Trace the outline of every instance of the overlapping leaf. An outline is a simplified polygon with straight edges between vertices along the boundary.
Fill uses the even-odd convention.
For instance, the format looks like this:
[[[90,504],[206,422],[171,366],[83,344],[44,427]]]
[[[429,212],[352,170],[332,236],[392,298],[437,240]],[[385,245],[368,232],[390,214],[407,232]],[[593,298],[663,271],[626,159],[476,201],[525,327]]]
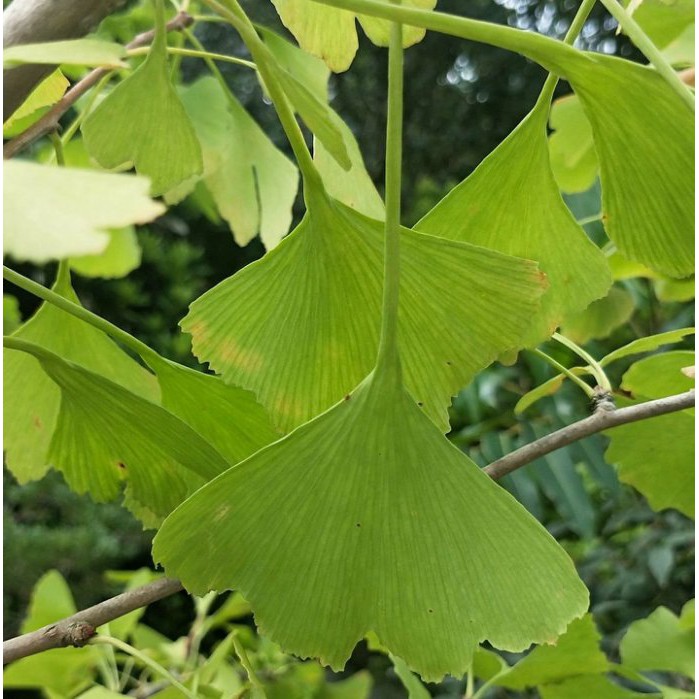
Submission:
[[[259,233],[267,249],[274,247],[288,231],[292,221],[292,209],[298,186],[298,171],[286,156],[276,148],[259,126],[231,94],[226,95],[213,77],[205,77],[184,88],[181,93],[184,105],[193,123],[202,147],[204,163],[202,177],[221,215],[228,223],[237,243],[243,247]],[[194,181],[185,183],[171,198],[177,198],[193,188]]]
[[[340,72],[348,69],[357,51],[358,43],[355,22],[355,13],[322,5],[308,0],[272,0],[282,21],[295,37],[302,48],[310,53],[323,59],[333,71]],[[359,14],[359,20],[367,35],[376,44],[386,46],[388,42],[388,22]],[[415,27],[405,26],[403,30],[403,42],[406,47],[419,42],[424,36],[426,30]],[[426,9],[433,9],[437,0],[408,0],[405,4]]]
[[[550,336],[566,316],[583,310],[589,303],[605,294],[611,283],[608,267],[603,254],[594,245],[575,221],[562,200],[551,172],[546,137],[547,103],[541,102],[499,147],[485,159],[472,175],[455,188],[416,225],[416,229],[437,236],[467,242],[536,261],[548,278],[549,288],[542,298],[540,311],[530,319],[529,329],[520,346],[534,345]]]
[[[110,241],[106,229],[151,221],[164,211],[164,207],[148,198],[148,182],[145,178],[128,175],[101,173],[71,168],[54,168],[23,161],[4,162],[4,179],[3,188],[5,207],[4,251],[18,260],[43,263],[49,260],[103,252]]]
[[[146,60],[108,95],[86,119],[81,128],[87,152],[102,166],[109,169],[135,167],[137,172],[151,177],[151,194],[159,195],[203,171],[201,149],[192,125],[170,81],[168,69],[164,30],[159,30]]]
[[[113,68],[124,67],[123,58],[125,54],[125,48],[119,44],[96,39],[82,38],[70,40],[17,45],[6,48],[3,52],[3,62],[5,68],[26,63],[33,64],[45,64],[54,65],[65,64],[88,66],[92,67],[101,66]]]
[[[635,307],[633,296],[624,288],[613,286],[605,297],[594,301],[585,309],[578,313],[568,316],[563,323],[561,332],[574,342],[584,344],[593,339],[606,338],[618,327],[628,322],[634,313]]]
[[[165,521],[154,542],[154,558],[196,594],[235,587],[251,602],[260,629],[292,653],[318,658],[337,670],[344,665],[355,644],[369,631],[374,631],[382,644],[428,680],[440,679],[446,673],[461,675],[468,667],[478,642],[485,639],[502,648],[521,651],[532,642],[550,642],[587,608],[587,593],[567,555],[524,509],[443,438],[390,371],[377,371],[335,407],[211,482],[183,504]]]
[[[609,431],[611,442],[606,454],[608,462],[619,465],[619,476],[621,480],[632,485],[644,494],[654,509],[673,507],[690,516],[694,517],[694,411],[687,410],[624,425]],[[657,398],[685,391],[693,387],[693,380],[682,374],[681,369],[694,363],[694,353],[677,351],[652,356],[635,363],[623,378],[622,388],[633,393],[635,397],[643,399]]]
[[[24,101],[3,124],[3,137],[9,138],[20,133],[43,114],[47,109],[61,98],[70,84],[60,70],[56,69],[42,80],[32,91]]]
[[[44,372],[35,358],[22,352],[4,350],[4,444],[7,466],[21,484],[44,476],[49,466],[48,451],[56,423],[60,404],[60,390]],[[122,386],[129,391],[148,399],[158,400],[158,388],[153,377],[120,349],[101,332],[46,302],[32,318],[15,332],[14,337],[40,345]],[[71,287],[68,273],[63,269],[53,288],[55,292],[77,303],[77,299]]]
[[[299,227],[273,251],[194,301],[181,327],[192,335],[195,354],[231,382],[254,391],[277,423],[285,432],[323,411],[353,388],[372,368],[378,345],[383,254],[381,225],[319,192],[309,194],[309,210]],[[428,415],[444,430],[448,429],[447,408],[452,395],[500,352],[517,345],[536,307],[545,282],[533,263],[469,245],[402,230],[400,336],[407,388]]]
[[[62,473],[75,492],[88,492],[97,502],[115,498],[126,483],[129,502],[135,503],[139,515],[146,509],[156,517],[165,516],[202,484],[227,469],[230,465],[217,451],[182,421],[156,404],[39,346],[28,343],[22,349],[37,358],[46,374],[58,385],[61,393],[60,407],[47,458]],[[149,516],[146,521],[152,525],[153,519]]]
[[[99,255],[88,255],[70,258],[70,267],[79,274],[88,277],[117,278],[125,276],[141,264],[141,250],[133,226],[116,229],[111,229],[106,232],[109,237],[109,241],[105,249]]]

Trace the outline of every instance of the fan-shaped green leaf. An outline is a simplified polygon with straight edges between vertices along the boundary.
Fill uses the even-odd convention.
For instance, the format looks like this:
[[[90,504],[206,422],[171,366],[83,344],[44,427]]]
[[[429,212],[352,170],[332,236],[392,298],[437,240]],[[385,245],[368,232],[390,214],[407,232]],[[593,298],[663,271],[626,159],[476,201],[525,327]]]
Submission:
[[[73,696],[90,684],[98,661],[99,651],[95,647],[54,649],[36,655],[19,659],[7,667],[3,673],[3,688],[39,688],[48,692],[55,692],[57,696]],[[51,570],[44,574],[34,586],[27,615],[21,626],[21,633],[27,633],[72,615],[77,611],[72,595],[65,580],[57,570]]]
[[[243,247],[259,233],[267,249],[273,248],[289,230],[292,218],[292,208],[298,187],[298,171],[291,161],[273,144],[259,126],[231,94],[226,95],[213,77],[204,77],[182,89],[181,94],[184,105],[193,123],[202,147],[204,163],[202,178],[221,215],[228,223],[237,243]],[[185,183],[169,195],[168,199],[177,199],[194,187],[194,181]]]
[[[5,160],[3,189],[5,206],[4,251],[18,260],[44,263],[49,260],[103,252],[109,242],[108,229],[150,221],[162,213],[165,208],[148,197],[148,181],[141,177],[103,173],[85,170],[44,166],[29,162]]]
[[[115,498],[120,493],[122,482],[127,484],[128,502],[134,502],[156,516],[164,517],[189,494],[230,466],[217,451],[182,421],[159,406],[100,376],[66,360],[38,345],[17,340],[14,347],[31,354],[39,360],[42,368],[61,391],[60,409],[50,445],[48,459],[63,475],[76,492],[88,492],[97,502]]]
[[[3,50],[3,62],[5,68],[26,63],[55,65],[66,64],[94,67],[99,66],[114,68],[125,67],[125,63],[121,60],[125,55],[125,48],[118,44],[97,39],[82,38],[70,40],[25,44],[12,46]]]
[[[58,416],[60,401],[60,390],[44,372],[35,358],[25,353],[5,350],[4,354],[4,444],[7,466],[20,483],[39,478],[45,474],[49,467],[48,450]],[[153,376],[134,361],[101,332],[46,302],[31,319],[17,330],[14,337],[40,345],[123,386],[127,390],[153,400],[158,399],[158,387]],[[66,270],[62,270],[53,288],[55,292],[78,304],[78,300],[71,287],[69,275]]]
[[[162,393],[162,406],[185,422],[204,438],[231,464],[238,463],[281,436],[271,425],[268,414],[249,391],[224,383],[220,377],[204,374],[166,360],[156,362],[151,358],[149,364],[156,374]]]
[[[12,115],[3,123],[3,137],[8,138],[18,134],[25,129],[32,123],[51,105],[58,101],[63,95],[70,84],[60,70],[56,69],[41,81]]]
[[[694,651],[694,629],[681,629],[679,618],[665,607],[658,607],[647,618],[639,620],[631,624],[620,644],[620,652],[623,663],[637,670],[659,670],[678,673],[694,678],[695,674]]]
[[[643,353],[652,351],[667,344],[674,344],[681,341],[685,337],[695,333],[695,328],[683,328],[679,329],[657,334],[635,340],[611,352],[600,360],[600,365],[605,366],[617,360],[630,355]]]
[[[600,648],[601,637],[595,626],[592,616],[588,614],[581,619],[573,621],[565,632],[553,646],[538,646],[523,659],[510,668],[508,672],[497,678],[494,683],[508,688],[522,690],[527,687],[558,682],[572,676],[607,672],[610,664]]]
[[[542,271],[548,276],[549,288],[541,300],[541,310],[530,319],[529,329],[521,345],[534,345],[549,337],[565,317],[586,307],[591,301],[604,295],[611,283],[608,267],[604,256],[587,237],[565,206],[551,172],[546,137],[547,103],[541,102],[500,146],[484,160],[472,175],[455,188],[416,225],[416,229],[433,235],[472,243],[513,255],[537,261]]]
[[[569,193],[586,191],[593,185],[598,173],[599,166],[594,147],[592,130],[578,98],[574,95],[568,95],[553,102],[550,114],[550,126],[553,131],[549,138],[549,149],[551,168],[560,189]]]
[[[356,53],[358,45],[355,23],[355,13],[322,5],[311,0],[272,0],[283,23],[291,32],[304,50],[323,59],[333,72],[341,72],[348,69]],[[375,43],[386,46],[388,43],[387,21],[361,15],[360,21],[369,38]],[[415,27],[405,26],[403,30],[403,43],[406,48],[420,41],[424,36],[426,30]],[[407,0],[406,5],[430,9],[436,4],[436,0]]]
[[[109,241],[106,248],[100,253],[96,255],[89,255],[71,258],[69,262],[72,269],[82,276],[90,277],[117,278],[125,276],[140,265],[141,259],[141,251],[134,228],[130,226],[122,228],[108,230]]]
[[[196,594],[235,587],[251,602],[260,629],[290,652],[319,659],[337,670],[344,665],[355,644],[369,631],[374,631],[382,644],[428,680],[465,673],[479,641],[487,639],[498,647],[521,651],[532,642],[551,642],[575,616],[581,616],[587,606],[587,593],[567,555],[520,505],[439,434],[392,373],[377,371],[335,407],[211,482],[176,510],[164,523],[154,542],[154,558]]]
[[[383,254],[381,225],[321,193],[307,192],[309,210],[299,227],[276,249],[194,301],[181,327],[192,335],[195,355],[212,366],[226,381],[253,390],[284,432],[326,409],[353,388],[373,366],[378,346]],[[448,427],[447,406],[452,395],[500,352],[516,345],[536,308],[544,283],[534,264],[470,245],[445,240],[403,229],[401,248],[402,265],[400,331],[407,387],[428,415],[446,431]]]
[[[618,327],[629,321],[635,311],[634,297],[625,289],[618,287],[612,287],[606,296],[591,303],[587,308],[580,312],[567,317],[562,326],[561,332],[575,342],[583,345],[592,339],[606,338]]]
[[[609,431],[610,445],[605,456],[608,462],[618,465],[620,480],[634,486],[647,498],[650,505],[657,510],[673,507],[690,517],[694,517],[694,423],[693,410],[686,410],[621,426]],[[624,376],[621,386],[639,398],[657,398],[685,391],[693,386],[693,380],[682,374],[681,369],[694,363],[694,354],[690,352],[670,352],[648,357],[634,364]]]
[[[109,169],[135,167],[137,172],[150,177],[152,195],[160,195],[202,171],[202,158],[200,146],[191,123],[170,81],[164,34],[160,33],[156,38],[146,59],[135,71],[115,88],[88,116],[82,126],[83,139],[88,152],[102,166]]]

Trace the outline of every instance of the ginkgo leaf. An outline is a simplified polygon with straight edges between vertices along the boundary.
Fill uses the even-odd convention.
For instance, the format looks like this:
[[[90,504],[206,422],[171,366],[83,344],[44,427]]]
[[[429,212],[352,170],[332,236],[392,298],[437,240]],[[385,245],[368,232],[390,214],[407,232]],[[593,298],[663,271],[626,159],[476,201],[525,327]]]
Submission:
[[[100,66],[112,68],[125,67],[125,63],[121,60],[125,55],[125,48],[119,44],[98,39],[82,38],[78,39],[17,45],[9,47],[3,50],[3,62],[5,68],[26,63],[55,65],[66,64],[94,67]]]
[[[106,248],[100,253],[96,255],[88,255],[70,258],[69,263],[72,269],[82,276],[90,277],[117,278],[125,276],[141,264],[141,250],[133,226],[108,230],[109,241]]]
[[[158,34],[145,61],[110,93],[87,117],[81,127],[85,146],[92,157],[103,167],[110,169],[135,167],[137,172],[150,177],[152,195],[159,195],[203,171],[201,150],[193,127],[170,81],[164,35]]]
[[[49,260],[103,252],[110,241],[106,229],[147,222],[162,214],[165,208],[148,197],[148,179],[131,175],[103,173],[65,167],[50,167],[24,161],[4,161],[4,177],[3,188],[5,208],[4,251],[18,260],[44,263]]]
[[[584,344],[593,339],[607,338],[615,329],[628,322],[633,315],[635,308],[634,298],[626,289],[616,286],[611,288],[606,296],[593,302],[585,309],[578,313],[569,315],[562,324],[561,332],[575,343]]]
[[[654,610],[647,618],[636,621],[631,624],[620,644],[620,652],[623,663],[635,669],[648,671],[657,670],[675,672],[694,678],[695,673],[694,650],[694,629],[682,629],[679,618],[668,609],[661,606]]]
[[[273,251],[197,299],[180,325],[193,336],[193,352],[230,382],[252,390],[285,432],[323,411],[352,389],[372,369],[378,346],[383,256],[383,226],[323,194],[307,188],[308,213],[298,228]],[[534,313],[545,282],[533,263],[470,245],[449,241],[403,229],[401,248],[401,291],[400,334],[407,387],[424,410],[445,432],[448,428],[447,408],[451,396],[502,351],[516,345]]]
[[[550,114],[550,126],[553,131],[549,138],[549,149],[551,168],[560,189],[569,193],[585,191],[593,185],[599,170],[599,165],[595,151],[592,130],[577,95],[568,95],[553,102]]]
[[[272,426],[267,413],[251,392],[224,383],[221,378],[199,372],[163,359],[156,362],[151,358],[148,363],[156,373],[162,396],[162,406],[184,421],[211,444],[231,464],[238,463],[281,436]]]
[[[320,101],[324,103],[343,139],[347,155],[351,164],[349,169],[343,168],[318,138],[314,138],[313,158],[324,185],[329,194],[343,203],[370,217],[382,220],[384,216],[384,207],[383,202],[366,169],[359,146],[351,130],[329,105],[328,88],[329,70],[323,61],[300,49],[271,31],[264,29],[261,33],[266,44],[279,64],[310,90]]]
[[[601,638],[591,615],[587,614],[581,619],[573,621],[565,632],[554,645],[537,647],[525,657],[496,679],[493,683],[508,688],[521,690],[527,687],[558,682],[575,675],[600,673],[606,672],[610,665],[605,655],[600,649]]]
[[[39,688],[51,696],[73,696],[91,683],[99,661],[100,651],[92,646],[82,648],[55,648],[39,654],[19,659],[6,667],[3,673],[3,685],[4,689],[15,688]],[[33,589],[28,611],[20,629],[21,633],[28,633],[76,613],[77,610],[70,590],[65,580],[57,570],[49,570],[39,579]]]
[[[267,249],[273,248],[288,231],[292,221],[292,208],[298,188],[298,172],[295,166],[269,139],[259,126],[233,96],[224,94],[214,78],[205,76],[181,91],[183,103],[193,123],[202,147],[204,166],[202,175],[204,184],[211,194],[222,217],[228,222],[237,244],[244,246],[259,234]],[[192,183],[185,188],[191,189]]]
[[[44,109],[58,101],[63,95],[70,84],[60,70],[56,69],[41,81],[17,109],[3,124],[3,136],[7,138],[16,135],[26,128],[43,113]]]
[[[600,165],[605,230],[623,255],[673,277],[685,277],[694,272],[694,207],[693,114],[660,75],[650,68],[612,57],[595,54],[592,65],[580,63],[567,76],[580,98],[592,127]]]
[[[686,410],[624,425],[609,431],[610,445],[605,454],[606,461],[619,466],[619,479],[639,490],[647,499],[653,509],[675,508],[690,517],[694,517],[694,410]],[[694,363],[694,352],[675,351],[650,356],[635,363],[623,377],[622,388],[642,399],[658,398],[688,390],[693,387],[694,381],[682,373],[681,369]],[[616,400],[621,404],[629,404],[629,401]]]
[[[541,686],[539,690],[542,699],[589,699],[593,697],[597,699],[671,699],[666,694],[639,692],[624,687],[601,674],[593,674],[569,678],[559,683]]]
[[[156,404],[95,373],[66,360],[38,345],[17,340],[12,346],[34,356],[61,393],[60,407],[47,457],[54,467],[62,472],[73,490],[79,493],[87,492],[98,502],[114,499],[126,483],[129,500],[147,508],[149,512],[162,518],[199,487],[231,466],[212,446],[185,423]]]
[[[60,401],[60,390],[44,372],[35,358],[23,352],[5,350],[3,371],[4,381],[4,445],[7,466],[20,483],[42,477],[49,468],[48,450],[58,416]],[[130,391],[156,401],[159,395],[158,387],[153,376],[121,350],[101,332],[48,303],[44,303],[33,317],[18,329],[13,336],[44,347],[121,385]],[[72,289],[68,272],[62,267],[53,290],[72,301],[79,303]]]
[[[166,520],[154,540],[153,558],[195,594],[236,587],[252,605],[259,628],[286,650],[305,657],[316,657],[338,671],[345,664],[355,644],[372,630],[384,646],[427,680],[438,680],[448,673],[458,676],[466,671],[479,641],[486,639],[497,647],[521,651],[533,642],[552,642],[573,618],[584,614],[589,597],[568,556],[539,523],[442,436],[402,387],[394,372],[376,370],[343,402],[219,477],[191,497]]]
[[[352,12],[322,5],[311,0],[272,0],[283,23],[295,37],[302,49],[323,59],[333,72],[341,72],[348,69],[357,51],[358,43],[355,22],[356,15]],[[384,46],[388,45],[388,22],[361,14],[359,19],[367,35],[374,43]],[[407,47],[421,41],[425,34],[425,30],[418,27],[403,26],[403,46]],[[407,0],[405,4],[426,9],[433,9],[437,0]]]
[[[583,53],[563,43],[529,32],[475,22],[467,18],[421,11],[386,3],[371,2],[371,11],[385,18],[395,18],[471,40],[484,40],[494,45],[521,53],[569,81],[581,101],[591,125],[600,168],[606,231],[624,255],[674,277],[688,276],[694,269],[694,185],[693,110],[666,80],[653,69],[625,60],[596,53]],[[527,203],[533,207],[541,203],[538,187],[535,195]],[[490,198],[500,184],[496,179]],[[518,153],[513,163],[525,159]]]
[[[454,189],[415,225],[416,229],[436,236],[463,241],[536,261],[548,278],[549,288],[542,298],[540,311],[529,319],[529,329],[520,346],[534,346],[550,336],[566,316],[582,310],[595,299],[605,295],[612,282],[604,255],[588,238],[564,204],[551,171],[546,136],[547,105],[543,101],[527,116],[501,145],[484,160],[474,173]]]
[[[537,402],[543,398],[555,394],[561,387],[567,375],[561,373],[554,376],[525,394],[521,397],[515,406],[515,413],[520,414]],[[590,373],[589,370],[583,367],[571,367],[569,372],[581,376]]]

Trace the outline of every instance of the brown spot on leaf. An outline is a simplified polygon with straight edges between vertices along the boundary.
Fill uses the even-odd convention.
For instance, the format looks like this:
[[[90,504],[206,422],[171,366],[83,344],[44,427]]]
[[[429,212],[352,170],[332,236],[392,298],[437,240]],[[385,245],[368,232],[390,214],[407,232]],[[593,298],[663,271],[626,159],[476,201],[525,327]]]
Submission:
[[[35,427],[39,430],[43,429],[43,424],[41,420],[37,414],[33,418],[33,423]]]

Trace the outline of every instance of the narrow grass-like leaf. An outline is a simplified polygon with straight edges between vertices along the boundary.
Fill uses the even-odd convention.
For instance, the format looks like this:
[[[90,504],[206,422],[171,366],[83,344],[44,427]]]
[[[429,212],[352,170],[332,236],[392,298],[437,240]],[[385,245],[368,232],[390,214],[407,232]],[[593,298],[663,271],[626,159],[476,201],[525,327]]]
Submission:
[[[181,327],[193,336],[194,353],[230,382],[253,390],[284,432],[322,412],[352,389],[372,369],[378,346],[383,253],[381,224],[317,192],[309,201],[309,209],[303,222],[279,247],[194,301]],[[427,414],[444,430],[448,429],[447,407],[452,395],[501,352],[517,344],[538,304],[544,281],[533,263],[469,245],[402,230],[400,335],[406,385]]]
[[[657,334],[635,340],[611,352],[600,360],[600,365],[605,366],[617,360],[627,356],[653,351],[665,345],[678,343],[685,337],[695,333],[695,328],[683,328],[679,329]]]
[[[373,630],[382,644],[428,681],[466,672],[478,642],[487,639],[499,648],[522,650],[533,642],[552,642],[572,619],[587,609],[587,592],[568,557],[543,528],[519,504],[443,438],[392,374],[381,372],[371,376],[335,407],[211,482],[183,504],[164,523],[154,541],[154,558],[196,594],[235,587],[251,602],[260,629],[292,653],[316,658],[336,669],[342,668],[357,641]]]
[[[48,450],[58,416],[60,401],[60,390],[45,373],[35,358],[23,352],[4,350],[4,445],[7,466],[21,484],[39,478],[49,469]],[[48,303],[44,303],[33,317],[18,329],[13,337],[28,341],[46,348],[121,385],[127,390],[152,400],[158,400],[159,390],[153,376],[134,361],[101,332]],[[79,304],[70,284],[69,275],[63,269],[53,288],[55,292]]]
[[[259,234],[267,249],[273,248],[288,231],[292,220],[292,208],[298,187],[298,171],[291,161],[273,144],[259,126],[231,94],[226,96],[214,78],[205,76],[181,91],[183,103],[193,123],[202,147],[204,163],[202,176],[204,184],[212,196],[221,215],[228,223],[237,243],[243,247]],[[193,183],[185,183],[183,193],[193,187]]]
[[[473,174],[455,188],[416,225],[415,229],[438,236],[467,242],[536,261],[548,278],[549,288],[542,298],[540,311],[530,319],[529,329],[520,346],[532,346],[549,337],[567,315],[584,309],[591,301],[604,295],[612,282],[605,258],[575,221],[562,199],[551,171],[546,136],[547,104],[543,101],[529,114],[500,146],[483,161]]]
[[[150,177],[152,195],[160,195],[202,171],[202,155],[194,129],[170,81],[164,34],[158,34],[146,59],[135,71],[115,88],[88,116],[81,127],[87,152],[102,166],[109,169],[135,167],[137,172]]]
[[[119,494],[122,484],[126,483],[129,499],[162,518],[205,482],[227,469],[230,465],[217,451],[182,421],[156,404],[37,345],[22,342],[22,350],[33,355],[61,393],[60,407],[49,449],[48,460],[62,473],[75,492],[88,492],[97,501],[112,500]]]
[[[5,160],[3,189],[5,206],[4,251],[17,260],[44,263],[49,260],[103,252],[109,242],[108,229],[150,221],[162,213],[165,208],[148,197],[148,181],[142,177],[93,172],[94,171],[44,166],[29,162]]]
[[[125,48],[118,44],[97,39],[82,38],[70,40],[25,44],[12,46],[3,50],[3,62],[5,68],[26,63],[55,65],[66,64],[93,67],[100,66],[114,68],[126,66],[122,60],[125,54]]]

